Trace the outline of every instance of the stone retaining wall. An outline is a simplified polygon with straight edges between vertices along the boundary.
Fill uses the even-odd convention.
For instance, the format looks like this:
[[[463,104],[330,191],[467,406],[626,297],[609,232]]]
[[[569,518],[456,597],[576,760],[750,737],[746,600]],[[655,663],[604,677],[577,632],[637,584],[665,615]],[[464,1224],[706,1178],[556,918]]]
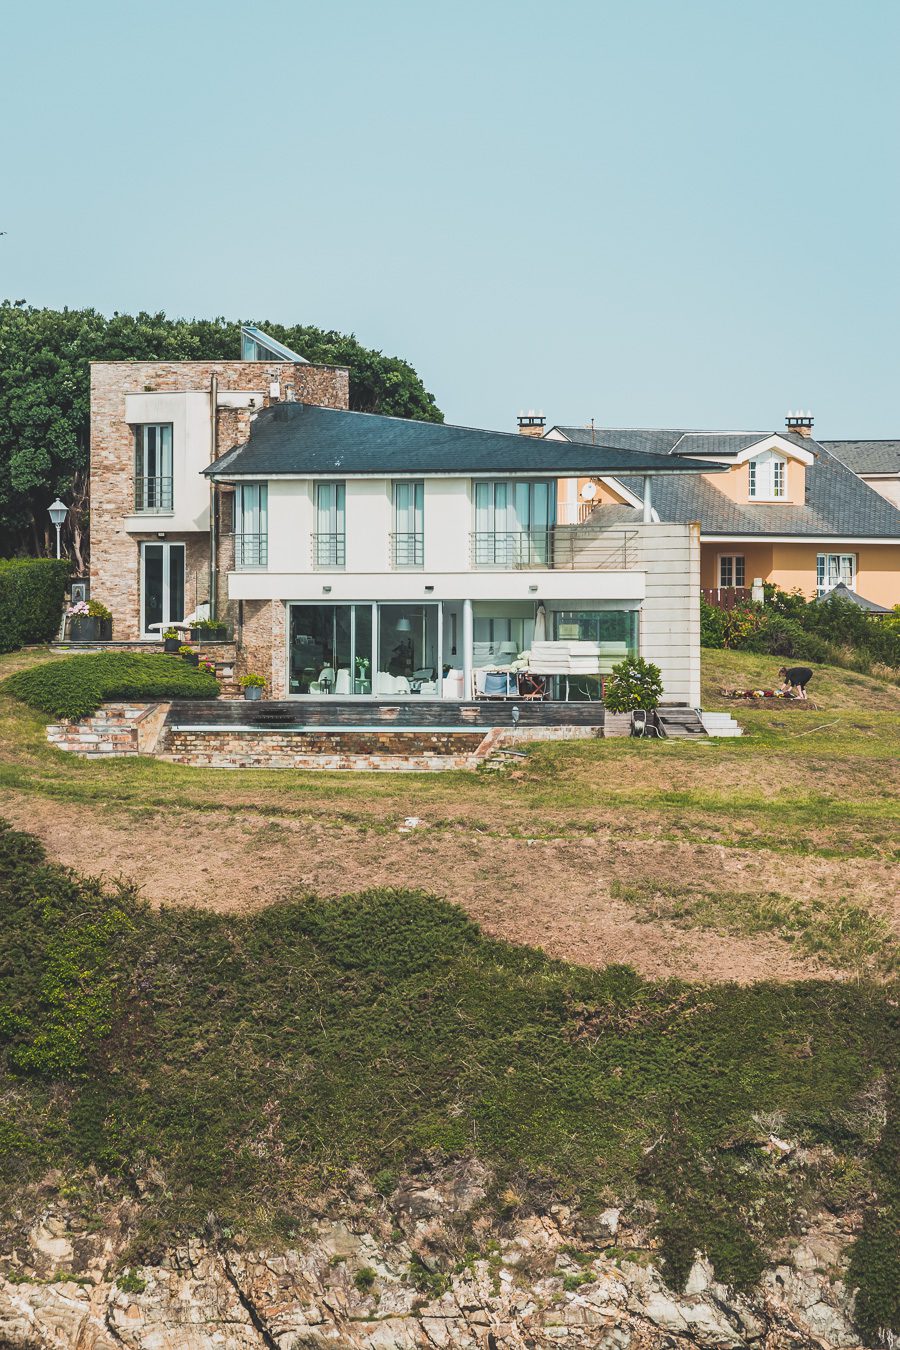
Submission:
[[[89,758],[103,758],[154,754],[169,708],[169,703],[107,703],[89,717],[77,720],[66,720],[46,727],[48,741],[57,748]]]
[[[169,729],[165,737],[164,757],[177,763],[222,768],[391,770],[396,771],[429,771],[474,768],[495,745],[498,733],[480,730],[471,732],[447,731],[438,729],[418,732],[345,730],[334,732],[314,728],[291,731],[239,731],[228,727],[197,730]]]

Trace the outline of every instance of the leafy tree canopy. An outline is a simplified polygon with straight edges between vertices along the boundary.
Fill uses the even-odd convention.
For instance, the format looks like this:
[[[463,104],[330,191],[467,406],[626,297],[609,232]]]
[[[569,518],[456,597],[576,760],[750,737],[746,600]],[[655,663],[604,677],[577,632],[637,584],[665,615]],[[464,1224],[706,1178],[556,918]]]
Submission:
[[[73,507],[67,529],[78,553],[86,518],[89,447],[89,361],[96,360],[238,359],[240,352],[240,322],[217,318],[209,320],[168,319],[163,313],[114,314],[110,319],[92,309],[62,310],[34,308],[21,301],[0,303],[0,556],[49,553],[53,537],[46,508],[57,493]],[[444,416],[409,362],[365,347],[354,336],[303,325],[286,326],[263,320],[251,321],[315,363],[350,366],[350,405],[352,409],[441,422]]]

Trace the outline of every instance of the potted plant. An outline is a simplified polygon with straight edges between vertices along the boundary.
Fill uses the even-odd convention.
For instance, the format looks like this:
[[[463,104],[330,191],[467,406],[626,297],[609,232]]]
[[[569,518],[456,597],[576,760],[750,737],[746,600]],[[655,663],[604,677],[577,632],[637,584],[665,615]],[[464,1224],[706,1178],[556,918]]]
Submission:
[[[195,666],[199,665],[199,656],[190,646],[185,644],[178,648],[178,652],[186,662]]]
[[[228,634],[227,626],[218,620],[210,619],[201,619],[191,623],[190,630],[191,641],[199,643],[223,642],[227,640]]]
[[[110,610],[98,600],[80,601],[68,607],[69,631],[70,640],[77,642],[108,641],[112,640],[112,615]]]
[[[266,684],[265,678],[255,673],[249,673],[239,678],[239,683],[243,690],[245,700],[252,701],[258,701],[262,699],[263,694]]]
[[[663,686],[660,667],[637,656],[629,656],[613,667],[606,685],[604,700],[605,712],[605,734],[622,734],[623,724],[631,724],[633,711],[653,713],[659,705],[663,692]]]
[[[198,656],[198,670],[208,674],[215,675],[216,673],[216,667],[214,662]]]
[[[359,694],[364,694],[370,692],[370,688],[367,676],[370,664],[369,660],[362,656],[356,657],[357,675],[355,692]]]
[[[179,634],[175,629],[170,627],[164,631],[163,636],[165,653],[178,653],[180,649],[181,641]]]

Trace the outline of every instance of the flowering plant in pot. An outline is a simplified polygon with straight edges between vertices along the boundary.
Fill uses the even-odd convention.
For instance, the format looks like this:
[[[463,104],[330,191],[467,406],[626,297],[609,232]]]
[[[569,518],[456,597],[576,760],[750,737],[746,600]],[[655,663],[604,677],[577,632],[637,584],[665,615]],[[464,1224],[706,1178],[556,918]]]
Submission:
[[[216,668],[215,663],[207,659],[198,657],[198,669],[205,673],[215,675],[216,673]]]
[[[69,606],[66,611],[69,622],[69,636],[72,641],[110,641],[112,637],[112,615],[110,610],[98,600],[76,602]]]
[[[180,637],[176,629],[170,627],[163,632],[164,650],[168,653],[177,653],[180,651],[181,641]]]
[[[245,699],[249,701],[258,701],[262,699],[263,694],[266,684],[265,678],[260,675],[253,673],[249,673],[239,678],[239,683],[243,690]]]
[[[195,666],[199,665],[199,656],[190,646],[185,644],[179,647],[178,652],[186,662]]]

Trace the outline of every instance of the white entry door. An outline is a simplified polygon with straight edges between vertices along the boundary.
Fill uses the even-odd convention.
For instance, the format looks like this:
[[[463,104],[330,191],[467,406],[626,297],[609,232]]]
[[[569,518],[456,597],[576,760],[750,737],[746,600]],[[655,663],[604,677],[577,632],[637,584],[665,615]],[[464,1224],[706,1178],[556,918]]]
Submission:
[[[184,619],[185,574],[185,545],[180,543],[144,542],[141,546],[141,630],[144,635],[158,637],[162,628]]]

